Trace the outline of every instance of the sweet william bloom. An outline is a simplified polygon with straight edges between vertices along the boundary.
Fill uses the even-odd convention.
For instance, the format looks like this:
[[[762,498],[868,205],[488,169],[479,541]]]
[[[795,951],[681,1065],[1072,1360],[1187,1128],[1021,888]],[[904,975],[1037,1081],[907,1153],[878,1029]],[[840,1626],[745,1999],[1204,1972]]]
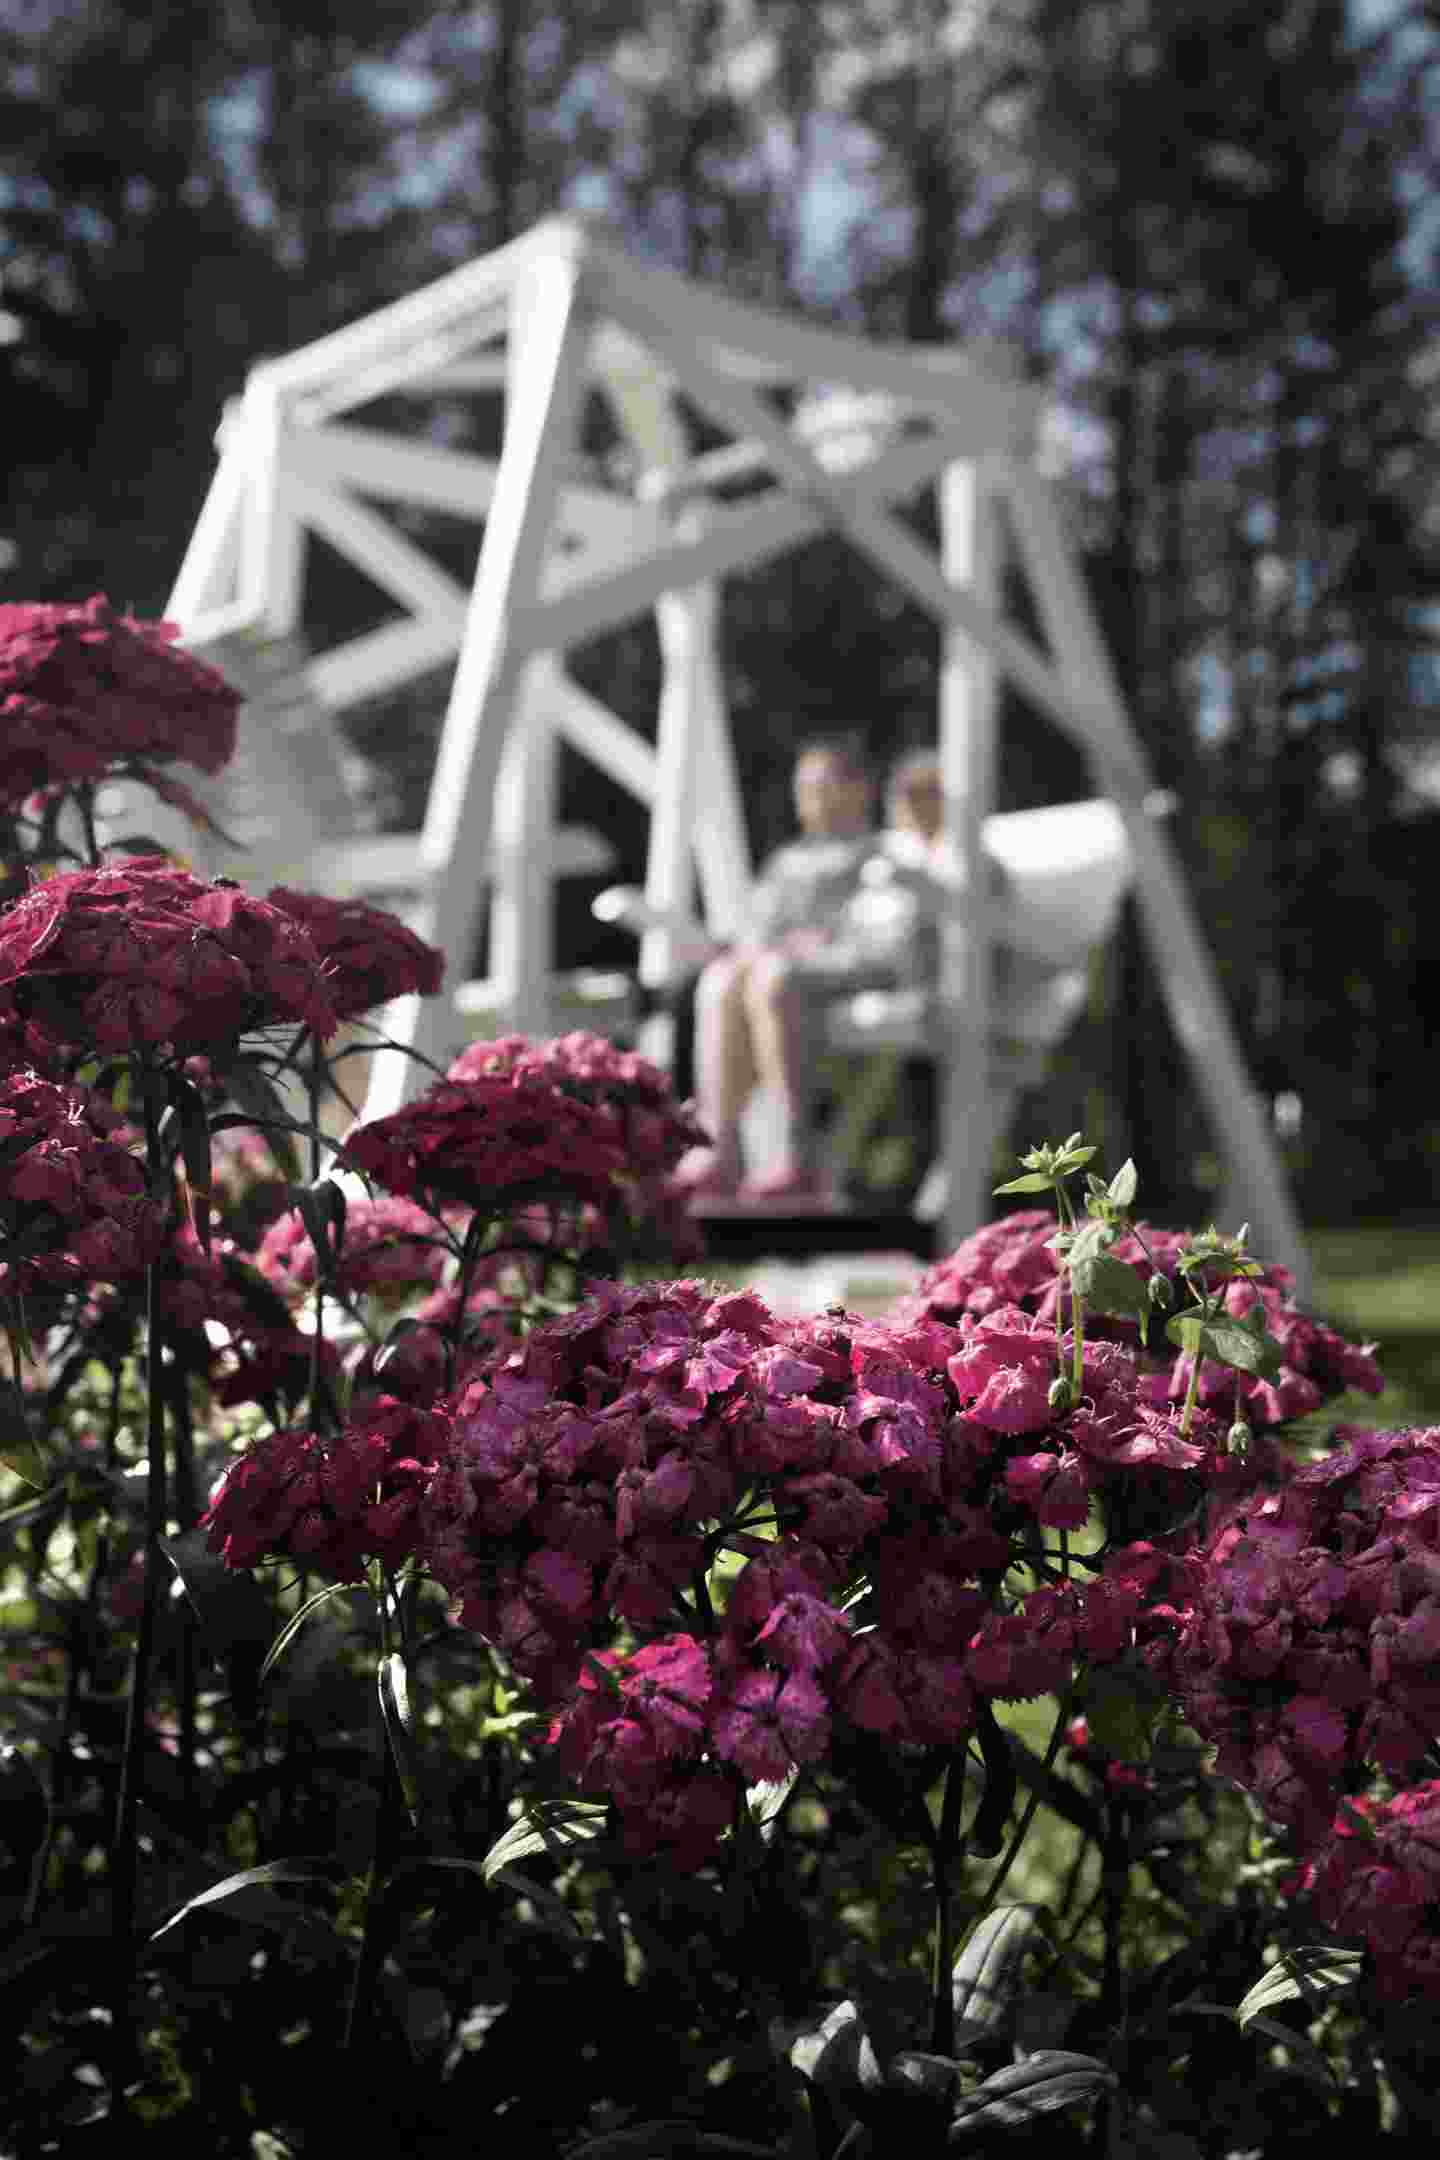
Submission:
[[[710,1730],[716,1754],[735,1765],[750,1782],[784,1779],[795,1763],[818,1760],[828,1744],[830,1727],[829,1704],[811,1675],[804,1671],[778,1672],[765,1667],[743,1668],[728,1680],[710,1710]]]
[[[395,916],[358,899],[340,900],[284,887],[271,888],[268,902],[304,927],[326,964],[326,988],[339,1019],[355,1018],[382,1003],[405,994],[433,995],[440,990],[444,972],[444,955],[420,938]]]
[[[101,1099],[78,1087],[61,1085],[23,1068],[0,1077],[0,1289],[9,1293],[86,1287],[92,1280],[121,1283],[140,1274],[165,1249],[167,1230],[163,1210],[148,1197],[144,1166],[114,1135],[121,1122]]]
[[[11,986],[17,1009],[65,1042],[111,1055],[146,1049],[172,1054],[224,1050],[243,1033],[284,1023],[302,1024],[324,1037],[337,1025],[317,954],[304,930],[281,912],[224,881],[208,883],[167,863],[136,859],[112,869],[72,871],[39,883],[0,917],[0,985]]]
[[[443,1224],[415,1203],[384,1194],[377,1197],[352,1199],[347,1207],[342,1250],[330,1280],[341,1294],[406,1290],[438,1283],[447,1256]],[[311,1290],[316,1281],[316,1255],[300,1211],[294,1208],[277,1219],[266,1232],[254,1258],[258,1270],[284,1294]]]
[[[0,805],[17,806],[35,791],[99,779],[108,772],[182,759],[208,773],[218,773],[233,755],[240,697],[214,669],[177,647],[178,626],[119,614],[99,594],[83,604],[0,604]]]

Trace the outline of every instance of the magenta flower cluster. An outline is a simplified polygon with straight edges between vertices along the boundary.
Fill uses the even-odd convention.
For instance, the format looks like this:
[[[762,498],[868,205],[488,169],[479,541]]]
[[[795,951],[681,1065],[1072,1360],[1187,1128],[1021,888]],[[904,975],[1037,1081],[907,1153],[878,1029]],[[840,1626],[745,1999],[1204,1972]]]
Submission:
[[[445,961],[438,949],[424,941],[395,916],[358,899],[339,899],[277,886],[266,896],[269,904],[302,926],[325,963],[326,992],[339,1020],[355,1018],[383,1002],[407,994],[433,995],[441,988]]]
[[[1440,1734],[1440,1428],[1392,1433],[1341,1431],[1342,1446],[1272,1488],[1233,1505],[1196,1559],[1193,1605],[1175,1646],[1171,1675],[1190,1724],[1218,1746],[1217,1766],[1308,1841],[1325,1834],[1338,1792],[1362,1790],[1378,1770],[1398,1779],[1414,1775]]]
[[[837,1718],[896,1743],[956,1743],[971,1729],[980,1699],[1039,1695],[1064,1687],[1076,1658],[1113,1659],[1131,1644],[1150,1590],[1144,1548],[1120,1554],[1084,1589],[1065,1579],[1042,1552],[1045,1527],[1076,1522],[1091,1480],[1205,1468],[1217,1459],[1208,1419],[1182,1440],[1175,1415],[1135,1401],[1135,1362],[1121,1346],[1101,1346],[1093,1397],[1058,1416],[1047,1397],[1058,1367],[1054,1331],[1014,1311],[960,1332],[928,1321],[900,1329],[843,1319],[782,1324],[753,1296],[686,1282],[604,1292],[572,1315],[539,1326],[498,1370],[460,1392],[421,1512],[418,1553],[453,1596],[457,1619],[487,1636],[556,1708],[554,1744],[583,1786],[612,1796],[635,1849],[675,1842],[689,1852],[728,1817],[724,1780],[776,1778],[825,1754]],[[1055,1576],[1026,1590],[1006,1584],[1007,1570],[1030,1561]],[[863,1577],[870,1587],[862,1605],[845,1605],[845,1587]],[[617,1623],[640,1648],[616,1649]]]
[[[1384,1383],[1371,1348],[1357,1346],[1294,1305],[1289,1270],[1269,1265],[1255,1278],[1230,1282],[1225,1291],[1225,1310],[1236,1319],[1262,1305],[1267,1330],[1282,1349],[1281,1372],[1272,1382],[1207,1361],[1202,1363],[1197,1402],[1229,1423],[1239,1411],[1255,1431],[1278,1428],[1306,1415],[1350,1389],[1378,1395]],[[982,1227],[924,1275],[906,1311],[958,1324],[964,1315],[983,1317],[1001,1306],[1014,1306],[1048,1321],[1069,1315],[1068,1282],[1053,1244],[1057,1226],[1053,1214],[1037,1209],[1020,1211]],[[1171,1286],[1174,1311],[1187,1305],[1177,1259],[1193,1241],[1189,1234],[1140,1223],[1111,1246],[1110,1257],[1134,1267],[1141,1289],[1157,1270]],[[1144,1394],[1156,1407],[1185,1398],[1192,1361],[1165,1348],[1162,1311],[1150,1328]],[[1139,1345],[1135,1323],[1092,1313],[1086,1315],[1086,1335]]]
[[[473,1045],[456,1060],[447,1075],[411,1106],[357,1128],[346,1144],[349,1162],[392,1192],[484,1206],[513,1204],[555,1189],[604,1208],[627,1194],[640,1214],[677,1161],[704,1135],[674,1097],[667,1078],[648,1061],[592,1035],[579,1032],[545,1044],[515,1036]]]
[[[226,1472],[201,1523],[209,1532],[209,1547],[236,1568],[249,1568],[266,1557],[283,1556],[344,1582],[362,1582],[370,1557],[396,1567],[414,1548],[417,1507],[442,1437],[443,1423],[437,1414],[386,1399],[364,1406],[333,1436],[306,1429],[279,1428],[258,1442]]]
[[[1428,1779],[1383,1801],[1365,1796],[1346,1802],[1324,1839],[1310,1853],[1291,1890],[1304,1893],[1311,1915],[1338,1935],[1361,1941],[1371,1954],[1377,1993],[1391,2000],[1440,1995],[1440,1780]]]
[[[65,872],[35,886],[0,916],[0,985],[11,986],[18,1011],[59,1039],[88,1053],[121,1054],[134,1050],[179,1054],[225,1049],[245,1032],[289,1021],[327,1037],[337,1025],[318,954],[302,926],[276,908],[225,882],[210,884],[166,862],[137,858],[114,868]]]
[[[240,698],[217,671],[177,647],[178,627],[119,614],[99,594],[83,604],[0,604],[0,806],[17,807],[30,795],[53,787],[95,781],[114,769],[183,760],[209,773],[219,772],[234,753]]]
[[[123,1124],[92,1092],[58,1084],[21,1067],[0,1078],[0,1295],[86,1288],[91,1281],[123,1282],[141,1273],[166,1242],[165,1214],[148,1193],[144,1164],[118,1136]]]

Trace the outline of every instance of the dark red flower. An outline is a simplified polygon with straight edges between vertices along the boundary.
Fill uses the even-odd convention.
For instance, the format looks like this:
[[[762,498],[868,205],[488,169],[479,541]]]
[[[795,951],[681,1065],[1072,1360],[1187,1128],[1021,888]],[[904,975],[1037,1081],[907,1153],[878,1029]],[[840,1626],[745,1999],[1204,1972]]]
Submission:
[[[16,805],[40,789],[97,779],[119,767],[182,759],[211,774],[219,771],[234,753],[240,696],[217,671],[177,647],[178,626],[117,614],[100,594],[83,604],[0,604],[0,803]]]
[[[318,954],[302,927],[276,908],[225,882],[210,884],[168,863],[135,859],[117,868],[68,872],[36,885],[0,917],[0,985],[11,985],[17,1010],[65,1042],[111,1054],[162,1046],[180,1054],[226,1047],[243,1033],[285,1022],[303,1024],[324,1037],[337,1025]]]
[[[122,1121],[97,1097],[80,1087],[62,1086],[22,1068],[0,1077],[0,1290],[12,1293],[45,1288],[79,1288],[93,1281],[120,1282],[139,1274],[162,1250],[167,1236],[163,1211],[148,1195],[143,1163],[114,1136]]]
[[[415,934],[395,916],[358,899],[337,899],[277,886],[267,896],[268,902],[305,927],[326,964],[326,987],[339,1019],[354,1018],[393,998],[410,993],[433,995],[440,990],[445,964],[444,955]]]

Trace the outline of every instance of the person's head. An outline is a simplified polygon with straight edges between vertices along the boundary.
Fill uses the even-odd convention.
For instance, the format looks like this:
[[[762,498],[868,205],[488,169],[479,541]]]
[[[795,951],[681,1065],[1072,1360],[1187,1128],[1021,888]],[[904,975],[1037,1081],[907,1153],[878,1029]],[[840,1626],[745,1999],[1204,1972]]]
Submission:
[[[796,816],[803,832],[809,837],[826,838],[850,837],[865,832],[874,820],[874,779],[864,744],[854,736],[813,738],[799,746],[792,779]]]
[[[944,805],[939,755],[935,751],[921,750],[900,758],[891,770],[886,787],[886,817],[892,828],[917,835],[928,844],[938,838],[943,827]]]

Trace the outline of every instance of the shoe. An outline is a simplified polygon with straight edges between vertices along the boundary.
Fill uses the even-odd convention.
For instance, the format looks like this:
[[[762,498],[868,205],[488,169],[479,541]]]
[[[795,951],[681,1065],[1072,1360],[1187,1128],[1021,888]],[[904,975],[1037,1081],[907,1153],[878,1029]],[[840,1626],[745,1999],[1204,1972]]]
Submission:
[[[713,1149],[696,1149],[679,1165],[672,1178],[672,1187],[691,1204],[716,1199],[732,1199],[736,1196],[739,1179],[737,1170],[727,1168]]]

